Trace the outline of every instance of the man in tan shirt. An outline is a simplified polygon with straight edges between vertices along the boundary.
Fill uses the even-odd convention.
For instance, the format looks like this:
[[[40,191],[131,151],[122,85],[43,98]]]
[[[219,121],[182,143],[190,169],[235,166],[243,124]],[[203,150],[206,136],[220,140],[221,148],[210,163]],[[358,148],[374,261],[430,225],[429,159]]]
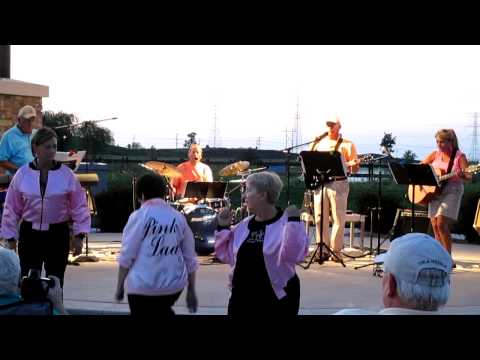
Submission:
[[[325,184],[323,195],[323,242],[341,259],[341,251],[343,247],[344,232],[346,215],[349,186],[347,178],[338,178]],[[340,152],[344,161],[345,169],[346,174],[356,173],[359,169],[359,162],[355,145],[349,140],[342,138],[340,132],[341,124],[339,118],[337,117],[326,122],[328,130],[324,135],[317,137],[310,147],[310,151],[336,151]],[[316,229],[316,237],[318,243],[320,239],[321,190],[319,189],[314,192],[314,206]],[[329,215],[331,209],[332,227],[331,237],[329,235]],[[330,256],[326,251],[322,256],[324,261],[328,260]],[[338,261],[334,257],[333,261]]]

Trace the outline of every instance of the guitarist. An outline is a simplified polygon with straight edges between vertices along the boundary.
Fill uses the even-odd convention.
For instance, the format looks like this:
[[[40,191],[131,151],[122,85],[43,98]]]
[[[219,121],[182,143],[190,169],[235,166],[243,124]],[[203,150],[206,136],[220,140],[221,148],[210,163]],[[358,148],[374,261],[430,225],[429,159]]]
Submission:
[[[442,186],[440,194],[436,196],[429,202],[428,209],[428,213],[436,239],[442,244],[447,251],[451,254],[451,236],[449,228],[449,223],[457,220],[464,189],[463,180],[471,180],[471,175],[463,172],[469,164],[465,154],[459,150],[457,137],[453,129],[442,129],[436,132],[435,137],[438,149],[427,156],[421,163],[431,164],[436,171],[440,170],[442,175],[453,172],[457,174],[447,180]]]
[[[345,176],[344,178],[337,178],[325,185],[324,190],[324,199],[323,204],[324,210],[323,241],[329,248],[332,243],[333,250],[338,259],[342,259],[341,251],[343,247],[345,220],[346,221],[347,202],[349,190],[348,180]],[[351,173],[356,173],[359,169],[359,162],[355,145],[349,140],[343,138],[340,132],[341,124],[339,118],[337,117],[326,122],[328,131],[317,137],[310,147],[310,151],[337,151],[341,153],[345,161],[347,167],[346,172]],[[320,229],[321,197],[320,190],[316,190],[314,194],[314,209],[316,220],[316,236],[318,242],[320,238]],[[332,214],[332,230],[331,237],[329,237],[329,216],[330,209]],[[324,252],[322,261],[329,260],[329,254]],[[332,261],[338,261],[334,257]]]

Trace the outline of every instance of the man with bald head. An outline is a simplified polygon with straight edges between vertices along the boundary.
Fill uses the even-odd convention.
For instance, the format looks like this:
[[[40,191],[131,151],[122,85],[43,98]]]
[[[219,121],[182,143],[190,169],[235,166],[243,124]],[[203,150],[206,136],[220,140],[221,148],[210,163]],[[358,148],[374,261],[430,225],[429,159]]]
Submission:
[[[201,162],[203,153],[202,148],[199,144],[191,144],[188,153],[188,160],[178,165],[177,169],[181,172],[182,176],[172,179],[171,185],[173,189],[174,195],[176,198],[183,197],[185,192],[186,188],[188,182],[213,182],[213,177],[211,168],[207,165]]]
[[[347,177],[337,177],[326,183],[324,187],[323,196],[323,241],[328,247],[332,249],[335,255],[340,259],[342,258],[341,253],[343,246],[344,234],[349,188]],[[355,145],[350,141],[342,137],[340,132],[341,126],[340,119],[336,117],[326,122],[327,128],[327,132],[316,138],[310,147],[310,151],[336,151],[341,154],[345,167],[344,169],[346,174],[356,173],[359,169],[359,162]],[[320,239],[320,229],[321,199],[320,188],[314,193],[314,206],[317,243]],[[331,236],[329,236],[329,214],[331,210],[332,228]],[[325,252],[320,260],[325,261],[330,258],[330,254]],[[334,256],[333,261],[338,261]]]

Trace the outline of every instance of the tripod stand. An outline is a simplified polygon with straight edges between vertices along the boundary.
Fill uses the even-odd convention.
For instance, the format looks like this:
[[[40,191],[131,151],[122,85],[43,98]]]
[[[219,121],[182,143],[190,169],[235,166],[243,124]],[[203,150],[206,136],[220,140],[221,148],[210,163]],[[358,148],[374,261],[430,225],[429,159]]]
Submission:
[[[383,159],[390,157],[389,155],[386,155],[370,159],[368,164],[372,166],[378,161],[379,163],[378,184],[377,193],[377,206],[374,208],[370,208],[371,214],[371,225],[373,221],[373,210],[376,210],[377,214],[377,246],[376,251],[373,251],[372,242],[370,244],[370,252],[362,256],[377,255],[381,254],[381,248],[380,231],[381,215],[382,205],[381,207],[382,189],[382,174],[381,163]],[[354,267],[355,270],[369,266],[375,266],[374,271],[375,276],[380,270],[377,263],[373,262],[360,266]],[[372,177],[373,175],[373,169],[372,171]]]
[[[324,208],[323,203],[325,195],[325,184],[332,181],[332,178],[339,176],[340,177],[345,177],[344,165],[340,153],[335,152],[302,151],[299,156],[301,161],[302,169],[304,173],[305,183],[306,187],[311,190],[317,190],[320,186],[320,192],[321,198],[320,205],[321,209],[320,216],[320,240],[307,265],[302,267],[307,270],[315,259],[316,254],[320,249],[320,255],[318,261],[321,265],[324,261],[323,252],[324,249],[339,262],[345,267],[346,267],[345,263],[324,243],[323,238],[324,216]],[[315,218],[315,213],[313,217]]]

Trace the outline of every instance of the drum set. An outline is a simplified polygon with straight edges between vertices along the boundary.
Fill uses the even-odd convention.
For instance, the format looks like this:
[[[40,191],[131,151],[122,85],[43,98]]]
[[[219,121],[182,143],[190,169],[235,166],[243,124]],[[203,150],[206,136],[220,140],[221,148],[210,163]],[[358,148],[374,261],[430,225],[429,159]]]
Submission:
[[[218,174],[221,178],[234,176],[239,178],[225,181],[209,182],[188,182],[184,197],[175,200],[172,195],[172,189],[170,183],[171,178],[182,176],[178,169],[174,166],[167,163],[155,161],[150,161],[140,165],[145,168],[158,174],[166,179],[166,183],[168,188],[166,192],[168,194],[167,201],[171,206],[182,213],[185,217],[195,237],[195,246],[196,250],[199,255],[207,255],[214,252],[214,233],[217,227],[217,216],[224,208],[231,208],[231,195],[236,191],[240,191],[240,204],[234,211],[233,224],[237,223],[249,215],[245,202],[246,179],[251,173],[264,170],[266,167],[254,169],[249,169],[250,165],[249,161],[239,161],[231,164],[221,169]],[[135,192],[136,178],[133,178],[133,208],[137,209],[139,205]],[[232,189],[228,189],[230,185],[234,185]]]

